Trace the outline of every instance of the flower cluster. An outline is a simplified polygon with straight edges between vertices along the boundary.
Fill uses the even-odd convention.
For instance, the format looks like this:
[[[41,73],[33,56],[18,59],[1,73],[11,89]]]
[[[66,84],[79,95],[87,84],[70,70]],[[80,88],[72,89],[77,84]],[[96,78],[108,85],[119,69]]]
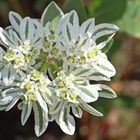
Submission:
[[[74,10],[68,13],[64,14],[58,6],[53,1],[45,10],[40,19],[33,19],[29,17],[22,18],[19,14],[11,11],[9,14],[9,18],[11,25],[4,29],[0,27],[0,45],[1,43],[0,52],[0,110],[10,110],[14,105],[18,104],[18,107],[21,111],[21,122],[23,126],[28,119],[33,108],[35,121],[35,132],[38,137],[46,130],[48,123],[55,120],[63,131],[68,134],[72,135],[75,130],[75,125],[74,116],[80,118],[81,118],[83,109],[96,116],[102,116],[102,114],[91,106],[88,104],[95,101],[99,98],[98,97],[114,98],[117,96],[110,87],[102,84],[91,84],[91,81],[109,81],[111,77],[115,75],[116,71],[112,64],[111,64],[103,50],[119,28],[115,25],[106,23],[95,25],[95,19],[93,18],[89,19],[80,25],[77,13]],[[51,18],[49,13],[51,8],[54,8],[55,12]]]

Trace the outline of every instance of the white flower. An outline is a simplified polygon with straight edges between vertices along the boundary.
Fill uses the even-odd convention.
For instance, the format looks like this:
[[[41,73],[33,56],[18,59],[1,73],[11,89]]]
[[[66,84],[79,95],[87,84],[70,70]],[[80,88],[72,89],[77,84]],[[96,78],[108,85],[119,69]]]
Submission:
[[[10,27],[4,30],[5,29],[0,28],[0,38],[5,46],[10,48],[7,51],[5,55],[6,60],[10,61],[11,59],[12,61],[15,54],[15,52],[23,55],[25,60],[25,63],[29,65],[34,63],[30,63],[37,57],[35,56],[39,54],[37,53],[36,55],[34,52],[39,49],[41,41],[40,43],[40,39],[39,36],[37,33],[34,25],[32,21],[29,17],[27,17],[23,19],[20,18],[20,21],[15,25],[16,24],[12,24],[12,27]],[[19,16],[17,13],[12,12],[9,14],[9,18],[13,20],[10,21],[16,20],[14,22],[16,23]],[[26,65],[25,65],[26,67],[28,66]]]
[[[57,115],[55,115],[59,118],[55,118],[56,121],[60,126],[63,131],[68,134],[73,134],[75,130],[75,125],[69,126],[69,124],[71,121],[71,117],[73,120],[74,123],[74,120],[72,116],[70,114],[70,108],[71,108],[75,111],[77,110],[74,108],[78,108],[78,109],[82,108],[86,110],[90,109],[92,114],[99,116],[103,115],[97,111],[87,104],[88,103],[96,101],[98,98],[98,92],[99,88],[93,85],[79,85],[79,79],[76,79],[76,77],[70,74],[69,76],[63,71],[61,71],[58,75],[54,81],[54,87],[56,91],[56,96],[60,97],[59,98],[56,103],[57,103],[55,107],[54,104],[51,108],[50,106],[50,114],[57,113]],[[62,102],[64,103],[62,104],[60,105],[62,106],[56,106]],[[73,115],[76,115],[77,117],[78,111],[77,113]],[[63,118],[65,118],[66,116],[67,120]],[[65,122],[68,121],[69,123]],[[81,116],[82,115],[78,116],[81,117]],[[58,111],[55,111],[56,110]]]
[[[48,78],[39,72],[39,71],[34,70],[30,72],[32,73],[22,78],[23,83],[22,81],[20,84],[16,84],[22,89],[22,92],[21,97],[23,101],[22,102],[19,106],[20,109],[22,109],[22,113],[21,118],[22,125],[24,125],[29,117],[33,106],[35,121],[35,131],[37,136],[38,136],[43,133],[46,129],[48,125],[48,105],[53,104],[53,94],[49,88],[49,86],[50,82]],[[37,123],[42,123],[39,121],[43,121],[43,126],[42,128],[38,128],[38,127],[42,127]],[[40,113],[42,114],[42,118],[38,118]]]
[[[32,19],[28,17],[23,18],[18,14],[14,12],[9,12],[9,18],[11,25],[4,29],[0,27],[0,43],[3,47],[0,47],[0,110],[10,110],[19,101],[18,108],[22,110],[21,117],[21,122],[23,126],[26,123],[33,109],[35,121],[35,133],[38,137],[45,132],[49,122],[55,120],[64,132],[71,135],[75,133],[75,121],[70,111],[70,109],[75,117],[82,118],[82,108],[94,116],[102,116],[102,114],[91,106],[88,104],[98,100],[99,97],[111,98],[115,98],[116,96],[115,92],[108,86],[100,84],[90,84],[90,80],[97,81],[109,81],[111,77],[115,75],[116,72],[114,66],[111,64],[106,55],[102,50],[112,38],[118,29],[115,25],[106,23],[95,25],[95,19],[93,18],[89,19],[80,25],[77,13],[74,11],[64,14],[58,6],[52,1],[44,11],[40,21],[40,19]],[[105,36],[109,37],[106,40],[99,42],[100,38]],[[52,13],[52,7],[54,12],[50,18],[50,10]]]
[[[42,39],[42,49],[44,53],[45,51],[48,55],[48,58],[58,58],[62,55],[63,47],[61,43],[61,31],[60,33],[61,26],[63,23],[63,16],[64,16],[62,12],[61,15],[62,16],[59,21],[55,29],[55,31],[53,28],[51,24],[52,23],[48,21],[45,25],[43,20],[45,20],[44,17],[44,15],[46,11],[45,10],[41,18],[41,22],[37,21],[39,20],[34,20],[34,23],[36,26],[39,34]]]
[[[79,24],[79,20],[76,12],[75,11],[71,11],[71,12],[65,15],[63,19],[64,20],[62,26],[61,25],[62,40],[63,48],[64,46],[66,52],[64,57],[62,58],[65,62],[66,60],[65,64],[69,64],[70,66],[73,62],[76,68],[78,64],[80,66],[86,66],[95,69],[103,74],[104,74],[109,77],[111,77],[115,75],[115,70],[111,63],[105,57],[107,56],[103,57],[102,58],[102,53],[103,54],[101,49],[109,42],[114,35],[115,33],[118,29],[118,27],[112,24],[107,24],[107,23],[96,25],[95,26],[95,21],[94,19],[90,19],[86,21],[80,26]],[[97,44],[96,41],[103,36],[106,36],[104,35],[109,35],[108,39]],[[102,60],[107,63],[101,63]],[[71,22],[71,17],[74,20],[72,21]],[[106,71],[108,73],[106,73],[102,71]],[[97,55],[100,54],[101,54],[101,55]]]

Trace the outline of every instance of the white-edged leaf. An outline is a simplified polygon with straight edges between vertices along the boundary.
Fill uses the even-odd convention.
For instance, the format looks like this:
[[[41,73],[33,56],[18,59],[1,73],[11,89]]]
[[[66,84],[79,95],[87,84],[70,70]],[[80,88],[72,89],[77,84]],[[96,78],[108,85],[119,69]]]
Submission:
[[[71,23],[74,29],[75,29],[75,33],[78,33],[79,29],[79,20],[77,12],[74,10],[71,11],[67,14],[65,18],[67,18],[64,20],[68,23]]]
[[[1,41],[2,39],[3,43],[9,47],[10,46],[12,48],[16,48],[18,45],[16,41],[15,43],[15,40],[13,38],[15,31],[14,32],[13,28],[10,28],[9,26],[9,28],[2,31],[0,37],[1,35]]]
[[[89,34],[87,33],[95,27],[95,20],[96,19],[92,18],[87,20],[81,25],[80,30],[80,35],[82,35],[82,36],[86,34]]]
[[[13,96],[11,97],[19,96],[20,91],[19,88],[8,88],[4,90],[3,90],[1,95],[3,96],[1,97]]]
[[[48,121],[51,122],[55,120],[55,118],[56,114],[48,114]]]
[[[41,93],[36,93],[34,94],[39,104],[42,108],[44,110],[47,112],[48,110],[47,104],[46,103],[41,95]]]
[[[61,28],[62,28],[61,30],[64,38],[66,41],[67,42],[73,41],[71,43],[77,40],[79,33],[78,35],[79,31],[79,21],[78,16],[76,12],[77,11],[72,10],[72,11],[65,15],[63,20],[64,20]]]
[[[27,101],[23,102],[21,109],[22,110],[21,117],[21,121],[22,125],[26,125],[25,124],[27,121],[31,113],[32,109],[32,105],[31,101],[29,101],[25,102]]]
[[[3,50],[4,49],[0,47],[0,55],[2,55],[6,52]],[[0,61],[1,61],[1,60],[0,59]]]
[[[85,69],[80,67],[76,69],[71,73],[74,74],[78,79],[78,77],[84,79],[84,78],[88,80],[101,81],[101,80],[106,81],[110,81],[110,78],[105,75],[101,73],[96,70],[92,69]]]
[[[12,65],[9,64],[5,66],[1,71],[2,77],[1,78],[4,84],[7,86],[11,85],[14,81],[16,77],[17,73],[16,75],[16,70],[14,69]]]
[[[16,97],[7,105],[9,106],[7,106],[5,111],[9,111],[10,109],[14,107],[14,105],[18,102],[19,98],[20,97]]]
[[[75,69],[72,71],[72,73],[73,75],[81,77],[79,76],[83,75],[81,76],[87,76],[91,74],[92,73],[91,69],[87,69],[80,67]]]
[[[113,35],[109,36],[107,40],[103,41],[96,46],[98,49],[102,49],[110,42],[108,41],[112,41],[111,40],[115,34],[116,33],[112,34]]]
[[[76,92],[77,92],[79,97],[84,101],[88,103],[96,101],[98,98],[98,92],[96,88],[92,85],[89,85],[85,86],[77,86],[77,88],[75,88]]]
[[[110,61],[105,58],[101,57],[98,59],[98,63],[99,64],[95,65],[95,69],[100,73],[110,78],[111,77],[115,75],[116,73],[116,71],[114,67],[110,62]]]
[[[18,33],[19,31],[19,26],[22,19],[22,18],[18,13],[11,11],[9,13],[9,19],[12,26]]]
[[[38,136],[38,137],[44,133],[48,125],[48,111],[43,110],[39,104],[38,102],[33,102],[33,107],[35,122],[35,128],[34,126],[36,136]]]
[[[99,97],[111,98],[115,98],[118,96],[116,94],[109,86],[101,84],[96,84],[96,86],[97,86],[101,89],[97,92],[99,93]]]
[[[61,101],[61,102],[54,103],[53,105],[49,106],[49,113],[51,114],[55,114],[59,112],[62,107],[64,103],[64,102]]]
[[[61,9],[59,8],[55,2],[51,2],[44,11],[41,17],[41,23],[44,27],[49,21],[51,23],[51,27],[52,31],[56,31],[55,30],[60,19],[63,15],[63,13]]]
[[[8,43],[7,39],[4,34],[4,29],[0,27],[0,38],[2,42],[2,45],[4,42],[5,45],[9,45],[9,41]]]
[[[64,105],[63,108],[61,108],[59,116],[58,121],[60,127],[63,131],[64,132],[67,134],[72,135],[74,134],[75,130],[75,121],[73,117],[74,116],[72,116],[68,113],[70,113],[70,108]]]
[[[30,19],[32,18],[26,17],[21,21],[20,26],[20,33],[19,31],[20,35],[20,36],[23,42],[25,41],[29,41],[33,38],[35,31],[35,27],[32,20]]]
[[[82,109],[78,106],[73,105],[72,108],[72,112],[74,115],[75,116],[78,118],[81,118],[82,116]]]
[[[53,103],[53,95],[50,90],[46,88],[45,90],[45,94],[43,91],[41,94],[44,100],[47,104],[52,105]]]
[[[7,96],[9,97],[5,97],[1,99],[0,100],[0,106],[8,105],[13,99],[13,97],[11,96]]]
[[[103,36],[115,33],[119,28],[115,25],[114,24],[102,23],[103,24],[96,25],[94,29],[89,32],[93,40],[95,41],[99,38]]]
[[[110,81],[110,78],[98,72],[95,72],[95,70],[91,75],[84,77],[88,80],[99,81]]]
[[[0,110],[3,110],[8,111],[16,104],[20,97],[19,93],[19,89],[17,88],[10,88],[5,90],[1,93],[0,106]]]
[[[85,102],[81,102],[80,106],[85,110],[91,114],[97,116],[103,116],[102,113],[101,113],[86,103]]]

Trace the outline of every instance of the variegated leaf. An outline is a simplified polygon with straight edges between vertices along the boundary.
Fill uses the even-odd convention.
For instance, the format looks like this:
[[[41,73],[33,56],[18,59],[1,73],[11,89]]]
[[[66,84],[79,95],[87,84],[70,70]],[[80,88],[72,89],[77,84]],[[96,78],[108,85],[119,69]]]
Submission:
[[[6,85],[4,86],[8,86],[12,84],[16,78],[16,72],[12,65],[9,64],[5,66],[1,71],[1,76],[2,74],[1,78],[2,82]]]
[[[81,118],[82,116],[82,109],[78,106],[73,105],[72,107],[72,111],[75,117],[76,116],[77,118]]]
[[[60,127],[66,134],[73,135],[75,131],[75,121],[73,117],[72,115],[71,117],[70,113],[69,115],[70,111],[69,107],[67,107],[64,105],[62,109],[60,110],[59,119],[58,117],[58,122],[60,126]]]
[[[19,26],[22,19],[22,18],[18,13],[11,11],[9,13],[9,19],[12,26],[18,33],[19,31]]]
[[[109,86],[101,84],[96,84],[96,86],[97,86],[101,89],[97,92],[99,93],[99,97],[111,98],[115,98],[118,96],[116,94]]]
[[[81,86],[77,86],[77,88],[75,88],[75,90],[78,94],[79,97],[84,101],[88,103],[96,101],[98,98],[98,93],[97,89],[93,88],[95,87],[91,85],[83,86],[79,85]]]
[[[60,19],[63,15],[63,13],[61,9],[54,3],[56,2],[51,2],[44,11],[41,18],[41,22],[44,27],[49,21],[51,24],[51,30],[54,31],[55,31],[56,28]]]
[[[44,133],[48,125],[48,111],[43,110],[41,106],[40,106],[38,102],[33,102],[33,108],[35,121],[35,125],[34,130],[35,128],[35,133],[38,137]]]
[[[25,124],[27,121],[31,113],[32,109],[32,105],[31,101],[27,101],[23,102],[23,103],[21,107],[22,112],[21,115],[21,121],[22,125],[26,125]]]
[[[26,41],[28,41],[32,39],[34,35],[35,31],[35,27],[32,20],[28,17],[27,17],[23,19],[20,24],[20,33],[19,31],[20,35],[20,36],[23,42]]]
[[[80,104],[82,108],[91,114],[97,116],[103,116],[102,113],[101,113],[86,103],[85,102],[81,102],[81,104]]]

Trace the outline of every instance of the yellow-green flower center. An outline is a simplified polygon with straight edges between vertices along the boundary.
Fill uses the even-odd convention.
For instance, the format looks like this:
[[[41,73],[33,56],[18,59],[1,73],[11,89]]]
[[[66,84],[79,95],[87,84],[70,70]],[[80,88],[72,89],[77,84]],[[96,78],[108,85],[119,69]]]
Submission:
[[[68,58],[68,62],[72,64],[72,62],[73,64],[75,60],[74,56],[69,56]]]
[[[65,85],[64,81],[61,80],[57,82],[57,86],[60,88],[64,88],[65,86]]]
[[[50,48],[50,43],[48,41],[44,41],[43,46],[43,47],[47,49],[48,48]]]
[[[25,89],[27,90],[31,90],[33,86],[30,82],[27,82],[24,86]]]
[[[77,93],[75,92],[71,92],[70,94],[69,92],[69,97],[73,100],[75,100],[77,97]]]
[[[86,60],[84,56],[81,56],[79,60],[79,63],[82,64],[86,64]]]
[[[54,38],[55,40],[55,35],[54,34],[50,34],[49,37],[49,39],[53,40]]]
[[[60,77],[64,78],[66,76],[64,71],[60,71],[59,73]]]
[[[60,98],[65,99],[66,99],[67,95],[66,92],[61,92],[59,95]]]
[[[8,50],[5,54],[6,57],[10,59],[14,58],[14,52],[10,50]]]
[[[33,92],[29,92],[28,94],[27,92],[27,98],[28,100],[35,101],[35,99],[36,101],[35,96]]]
[[[98,53],[96,49],[92,50],[91,50],[87,52],[87,56],[90,60],[90,58],[94,58],[97,54]]]
[[[38,80],[39,79],[41,74],[40,73],[38,70],[37,72],[33,72],[31,75],[32,78]]]
[[[51,51],[52,56],[53,55],[57,55],[59,50],[57,48],[53,48]]]
[[[44,84],[48,82],[46,81],[50,80],[45,77],[43,77],[42,79],[41,77],[41,82]]]
[[[25,51],[26,50],[29,48],[29,44],[27,43],[23,43],[22,47]]]
[[[30,55],[24,55],[24,58],[26,63],[30,63],[31,62],[33,57]]]
[[[22,62],[22,58],[18,56],[16,58],[15,56],[14,62],[17,66],[18,65]]]

